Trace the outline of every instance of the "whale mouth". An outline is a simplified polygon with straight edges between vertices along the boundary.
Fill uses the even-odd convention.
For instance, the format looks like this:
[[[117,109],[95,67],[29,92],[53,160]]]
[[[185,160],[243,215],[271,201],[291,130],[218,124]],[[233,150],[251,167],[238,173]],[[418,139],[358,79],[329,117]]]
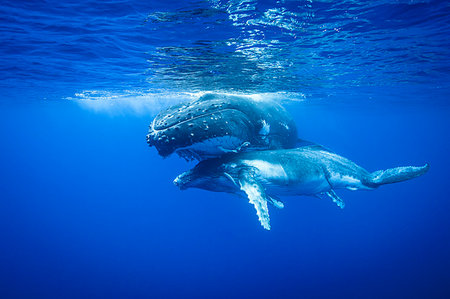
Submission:
[[[184,159],[189,162],[191,161],[200,160],[198,161],[202,160],[202,158],[199,154],[194,151],[190,149],[184,149],[180,150],[177,150],[176,152],[178,156]]]

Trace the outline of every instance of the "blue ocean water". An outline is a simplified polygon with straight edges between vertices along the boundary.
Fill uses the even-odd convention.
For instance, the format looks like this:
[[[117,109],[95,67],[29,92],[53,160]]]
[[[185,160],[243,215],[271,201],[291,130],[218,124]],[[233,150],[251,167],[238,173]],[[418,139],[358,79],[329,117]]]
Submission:
[[[3,1],[0,6],[0,292],[1,298],[248,298],[448,298],[450,294],[450,217],[450,204],[448,192],[450,105],[450,4],[446,1],[289,1],[221,0],[199,1]],[[372,171],[397,166],[431,164],[431,170],[423,177],[371,191],[340,191],[347,207],[342,211],[329,201],[312,198],[287,198],[283,210],[270,209],[272,231],[262,230],[252,207],[244,200],[230,195],[194,189],[181,191],[172,184],[173,178],[194,165],[174,156],[163,159],[144,141],[150,121],[164,107],[198,97],[206,92],[246,94],[278,100],[293,114],[302,138],[320,143]]]

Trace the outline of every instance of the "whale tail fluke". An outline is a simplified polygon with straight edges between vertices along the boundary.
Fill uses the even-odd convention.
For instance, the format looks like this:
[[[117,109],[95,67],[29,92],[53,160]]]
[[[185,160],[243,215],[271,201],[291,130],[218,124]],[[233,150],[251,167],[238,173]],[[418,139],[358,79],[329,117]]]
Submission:
[[[376,171],[370,174],[368,182],[368,185],[375,187],[377,187],[381,185],[395,183],[405,181],[422,175],[426,173],[430,167],[428,163],[423,166],[419,167],[410,166],[391,168],[386,170],[382,170]]]

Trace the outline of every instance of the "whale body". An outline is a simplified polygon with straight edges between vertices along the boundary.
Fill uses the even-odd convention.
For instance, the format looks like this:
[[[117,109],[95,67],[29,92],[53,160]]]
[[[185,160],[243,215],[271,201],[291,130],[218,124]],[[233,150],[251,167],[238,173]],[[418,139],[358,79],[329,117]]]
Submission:
[[[206,94],[198,99],[170,107],[157,115],[150,125],[147,141],[150,146],[155,146],[161,156],[166,157],[175,152],[180,156],[188,160],[202,160],[219,157],[227,153],[234,153],[245,151],[271,149],[292,148],[296,146],[297,138],[297,128],[290,114],[277,102],[269,100],[256,100],[249,97],[219,94]]]
[[[328,197],[340,207],[344,209],[344,202],[333,190],[342,188],[353,190],[372,190],[382,185],[404,181],[423,175],[429,168],[428,164],[420,167],[406,166],[377,171],[369,172],[348,159],[338,155],[318,145],[311,145],[294,149],[268,150],[225,155],[220,158],[202,161],[192,169],[178,176],[173,182],[181,189],[194,188],[245,195],[254,206],[261,224],[265,229],[270,230],[270,220],[267,202],[278,208],[285,207],[277,196],[294,196],[301,195],[321,197]]]

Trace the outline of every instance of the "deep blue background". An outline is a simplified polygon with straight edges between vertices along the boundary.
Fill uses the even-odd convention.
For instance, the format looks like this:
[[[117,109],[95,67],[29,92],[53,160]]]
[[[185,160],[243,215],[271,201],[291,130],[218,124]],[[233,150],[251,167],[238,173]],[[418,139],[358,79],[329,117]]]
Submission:
[[[348,0],[337,4],[312,1],[247,2],[201,1],[149,1],[145,5],[132,2],[110,1],[100,4],[89,1],[56,3],[47,1],[2,3],[0,7],[0,268],[0,298],[160,297],[336,297],[449,298],[450,206],[448,190],[450,108],[449,100],[449,8],[445,1],[406,1],[369,3]],[[243,200],[230,195],[197,190],[179,191],[171,182],[176,175],[193,166],[174,156],[164,160],[144,142],[150,120],[161,107],[194,97],[187,93],[212,90],[265,94],[280,99],[295,117],[302,138],[321,143],[371,171],[395,166],[432,164],[428,174],[408,182],[386,186],[374,191],[337,191],[347,204],[343,211],[330,201],[311,198],[287,198],[284,210],[270,209],[272,230],[264,231],[259,224],[253,207]]]
[[[409,182],[386,186],[372,192],[339,192],[348,205],[341,211],[330,201],[311,198],[288,198],[284,210],[271,209],[272,231],[261,229],[252,205],[229,195],[196,190],[179,191],[171,182],[176,175],[190,166],[176,157],[163,160],[144,141],[148,117],[107,115],[84,110],[71,103],[33,103],[1,110],[2,155],[0,218],[1,230],[1,276],[0,289],[4,297],[129,296],[150,297],[215,295],[221,297],[258,295],[270,297],[282,296],[297,297],[367,297],[443,297],[448,293],[449,241],[448,158],[449,142],[444,133],[449,125],[448,108],[403,105],[373,104],[350,106],[344,103],[329,105],[291,104],[303,136],[316,139],[371,170],[400,165],[431,163],[431,170],[427,175]]]

